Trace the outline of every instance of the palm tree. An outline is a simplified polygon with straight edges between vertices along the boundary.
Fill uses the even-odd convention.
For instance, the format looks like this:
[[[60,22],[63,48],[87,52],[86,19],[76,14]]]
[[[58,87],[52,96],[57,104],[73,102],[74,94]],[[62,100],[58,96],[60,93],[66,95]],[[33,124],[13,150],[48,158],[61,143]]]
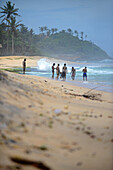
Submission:
[[[24,36],[28,31],[28,28],[23,24],[21,24],[21,32]]]
[[[49,28],[47,31],[47,37],[49,37],[51,33],[51,30]]]
[[[0,13],[4,13],[3,14],[0,18],[3,18],[2,22],[5,20],[10,19],[12,15],[13,16],[21,16],[19,15],[18,15],[17,11],[20,9],[16,8],[17,9],[14,8],[15,4],[11,5],[11,2],[9,1],[5,3],[7,4],[3,6],[5,7],[0,7],[0,8],[2,11]],[[8,48],[9,36],[9,30],[8,28],[8,32],[7,45],[7,53],[8,55],[8,50],[9,46]]]
[[[57,34],[58,29],[56,28],[54,30]]]
[[[65,33],[67,31],[63,29],[63,30],[60,31],[60,33]]]
[[[76,35],[77,38],[78,36],[78,31],[76,29],[74,32]]]
[[[71,34],[72,34],[72,30],[69,28],[66,30]]]
[[[45,26],[43,27],[45,32],[48,30],[47,26]]]
[[[51,30],[52,34],[54,34],[55,30],[53,27]]]
[[[31,28],[29,32],[29,42],[31,46],[32,44],[33,32],[34,32],[32,28]]]
[[[81,32],[81,39],[83,42],[83,36],[84,32]]]
[[[3,23],[1,24],[0,25],[0,46],[1,50],[0,48],[1,55],[2,54],[2,50],[4,45],[4,43],[6,40],[6,25],[7,24]]]
[[[85,35],[85,39],[87,39],[87,35]]]
[[[39,27],[40,35],[41,38],[45,37],[44,36],[44,32],[43,34],[44,30],[44,27]]]
[[[40,34],[42,32],[43,34],[44,28],[45,27],[39,27]]]
[[[21,21],[16,22],[16,18],[15,17],[11,17],[11,20],[8,20],[7,18],[8,26],[9,27],[11,28],[12,36],[12,57],[14,54],[14,33],[16,32],[16,28],[22,25],[20,23]]]
[[[2,22],[7,19],[11,17],[12,16],[21,16],[19,15],[18,15],[17,10],[18,12],[19,8],[14,9],[15,4],[11,5],[11,2],[10,1],[6,2],[6,7],[4,4],[4,8],[2,7],[0,7],[0,9],[4,10],[0,12],[0,13],[4,13],[3,14],[0,18],[4,17],[2,21]]]

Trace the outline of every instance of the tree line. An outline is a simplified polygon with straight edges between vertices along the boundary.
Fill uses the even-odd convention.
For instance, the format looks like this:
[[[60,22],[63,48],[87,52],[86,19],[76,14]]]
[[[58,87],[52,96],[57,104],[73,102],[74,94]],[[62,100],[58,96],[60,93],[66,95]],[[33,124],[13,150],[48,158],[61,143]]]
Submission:
[[[39,27],[40,34],[42,35],[46,35],[47,37],[56,33],[58,33],[58,30],[57,28],[52,28],[50,29],[46,27],[48,26],[43,26],[45,27]],[[76,34],[75,35],[75,37],[79,38],[80,36],[81,40],[85,39],[86,40],[87,39],[87,35],[84,36],[84,32],[80,32],[80,33],[76,30],[74,31],[70,28],[69,28],[66,30],[64,29],[60,31],[59,32],[66,33],[67,32],[72,35]]]
[[[0,17],[2,21],[0,25],[0,56],[7,55],[29,55],[27,56],[34,55],[40,55],[51,56],[55,55],[60,57],[62,55],[64,56],[64,60],[66,55],[72,56],[71,60],[74,60],[74,56],[89,58],[93,58],[97,60],[97,56],[103,58],[108,57],[108,56],[105,51],[104,51],[90,41],[87,40],[87,35],[84,34],[84,32],[80,32],[80,33],[76,30],[73,31],[70,27],[66,31],[65,29],[58,31],[58,29],[56,28],[48,28],[47,26],[39,27],[39,34],[35,34],[32,28],[29,30],[23,23],[22,25],[22,21],[17,21],[17,17],[21,16],[18,14],[19,8],[15,8],[15,4],[13,4],[9,1],[2,7],[0,7],[0,13],[2,14]]]
[[[0,51],[0,55],[40,55],[41,53],[39,48],[37,44],[38,44],[38,42],[45,38],[47,38],[54,34],[58,33],[58,30],[57,28],[52,28],[50,29],[46,27],[48,26],[39,27],[39,34],[34,34],[34,33],[33,29],[28,30],[28,29],[25,25],[21,23],[23,21],[17,21],[16,17],[19,17],[20,15],[18,13],[19,8],[15,8],[15,4],[13,4],[9,1],[2,7],[0,7],[1,10],[0,13],[3,14],[0,18],[2,18],[2,22],[0,25],[0,38],[1,36],[0,43],[1,44],[0,47],[1,47]],[[71,28],[66,29],[68,30],[64,30],[64,29],[60,31],[59,32],[60,33],[64,33],[68,32],[69,34],[74,35],[74,33],[76,37],[79,38],[79,34],[77,30],[73,31],[72,30]],[[83,40],[84,34],[84,32],[81,32],[80,35],[81,40]],[[87,37],[87,35],[85,35],[85,40]]]

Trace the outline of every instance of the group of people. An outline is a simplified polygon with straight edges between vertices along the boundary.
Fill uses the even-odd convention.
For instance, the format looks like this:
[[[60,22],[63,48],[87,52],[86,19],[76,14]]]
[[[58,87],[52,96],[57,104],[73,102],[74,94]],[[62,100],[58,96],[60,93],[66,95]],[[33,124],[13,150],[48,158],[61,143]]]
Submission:
[[[55,68],[55,63],[53,63],[52,68],[52,79],[54,79],[54,77],[55,69],[56,69],[56,76],[57,74],[56,78],[58,81],[60,75],[60,78],[63,78],[63,80],[66,80],[66,76],[67,70],[66,64],[65,63],[62,69],[62,72],[60,72],[60,64],[58,64],[56,68]]]
[[[60,75],[60,79],[61,78],[64,80],[66,80],[66,74],[68,73],[66,64],[64,64],[64,66],[62,68],[62,73],[60,70],[60,64],[58,64],[56,68],[55,68],[55,63],[53,63],[52,68],[52,79],[54,79],[54,77],[55,69],[56,69],[56,78],[58,81]],[[71,77],[73,81],[75,78],[76,73],[76,69],[73,67],[72,66],[71,73]],[[85,77],[87,81],[87,67],[86,67],[82,70],[83,74],[83,80],[85,80]],[[23,74],[25,74],[26,68],[26,59],[24,59],[22,65],[23,63]]]
[[[56,78],[58,81],[60,75],[60,79],[61,78],[64,80],[66,80],[66,75],[68,71],[67,72],[67,67],[65,63],[64,66],[62,68],[62,72],[60,72],[60,64],[57,65],[57,67],[55,67],[55,63],[53,63],[52,68],[52,79],[54,79],[55,68],[56,70]],[[73,81],[75,78],[76,73],[76,69],[73,67],[72,66],[71,73],[71,77]],[[86,67],[82,70],[83,74],[83,80],[85,80],[85,77],[87,81],[87,67]]]

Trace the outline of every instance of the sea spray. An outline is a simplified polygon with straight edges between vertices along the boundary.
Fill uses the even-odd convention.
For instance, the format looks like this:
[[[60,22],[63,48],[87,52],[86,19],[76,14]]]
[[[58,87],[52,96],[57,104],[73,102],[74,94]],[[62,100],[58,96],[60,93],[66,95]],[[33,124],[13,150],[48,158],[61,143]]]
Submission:
[[[53,59],[53,61],[48,60],[50,59],[43,58],[38,61],[37,62],[37,70],[43,72],[43,71],[48,72],[50,72],[52,67],[52,64],[55,63],[55,67],[58,65],[56,64],[60,64],[60,71],[62,71],[62,68],[64,64],[62,61],[62,63],[57,61],[56,63]],[[68,65],[67,66],[68,68],[68,72],[72,72],[71,71],[72,66]]]
[[[40,59],[37,63],[37,70],[42,71],[50,71],[51,69],[52,63],[48,60],[45,58]]]

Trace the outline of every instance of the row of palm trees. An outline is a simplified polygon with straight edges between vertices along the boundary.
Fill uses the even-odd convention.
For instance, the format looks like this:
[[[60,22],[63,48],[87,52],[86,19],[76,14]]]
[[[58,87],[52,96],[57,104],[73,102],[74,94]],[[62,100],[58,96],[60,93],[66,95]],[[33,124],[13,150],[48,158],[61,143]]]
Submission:
[[[55,32],[56,34],[58,30],[57,28],[48,29],[47,26],[43,26],[45,27],[39,27],[39,30],[40,34],[45,34],[46,36],[50,36],[52,33],[52,36]],[[69,28],[68,27],[67,32],[71,34],[71,35],[75,34],[75,36],[79,38],[79,32],[76,30],[73,32],[71,28]],[[80,32],[80,37],[82,41],[84,38],[84,32]],[[60,32],[65,33],[66,31],[66,30],[63,30]],[[87,35],[85,35],[85,39],[87,39]]]
[[[21,16],[18,14],[18,10],[20,9],[16,8],[15,9],[15,4],[11,4],[11,2],[9,1],[5,3],[7,4],[3,6],[5,7],[0,7],[0,8],[2,11],[0,13],[4,14],[0,17],[0,18],[4,18],[2,20],[2,24],[5,20],[6,24],[7,30],[7,53],[8,55],[9,45],[9,30],[11,30],[12,36],[12,55],[14,55],[14,36],[17,26],[18,28],[21,24],[20,23],[21,21],[16,22],[16,16]]]
[[[7,29],[7,56],[9,52],[9,34],[11,31],[12,37],[12,55],[14,55],[14,36],[16,31],[19,26],[23,27],[23,24],[21,24],[21,21],[16,22],[16,16],[21,16],[18,13],[19,8],[15,8],[15,4],[11,4],[11,2],[9,1],[5,3],[7,4],[3,6],[5,7],[0,7],[0,8],[2,11],[0,13],[4,14],[0,17],[1,18],[3,18],[2,21],[3,24],[5,21],[5,25]],[[47,26],[43,26],[45,27],[39,27],[40,36],[41,35],[45,35],[43,36],[49,37],[49,36],[54,34],[58,32],[58,30],[59,29],[55,28],[48,29]],[[79,34],[77,30],[76,29],[73,33],[72,29],[68,28],[67,30],[63,30],[59,32],[65,33],[67,32],[71,34],[71,35],[75,34],[75,36],[79,38]],[[81,32],[80,35],[81,40],[83,40],[84,34],[84,32]],[[32,39],[33,31],[31,28],[30,32],[31,36],[31,41],[32,43]],[[87,37],[87,35],[85,35],[85,40]]]

